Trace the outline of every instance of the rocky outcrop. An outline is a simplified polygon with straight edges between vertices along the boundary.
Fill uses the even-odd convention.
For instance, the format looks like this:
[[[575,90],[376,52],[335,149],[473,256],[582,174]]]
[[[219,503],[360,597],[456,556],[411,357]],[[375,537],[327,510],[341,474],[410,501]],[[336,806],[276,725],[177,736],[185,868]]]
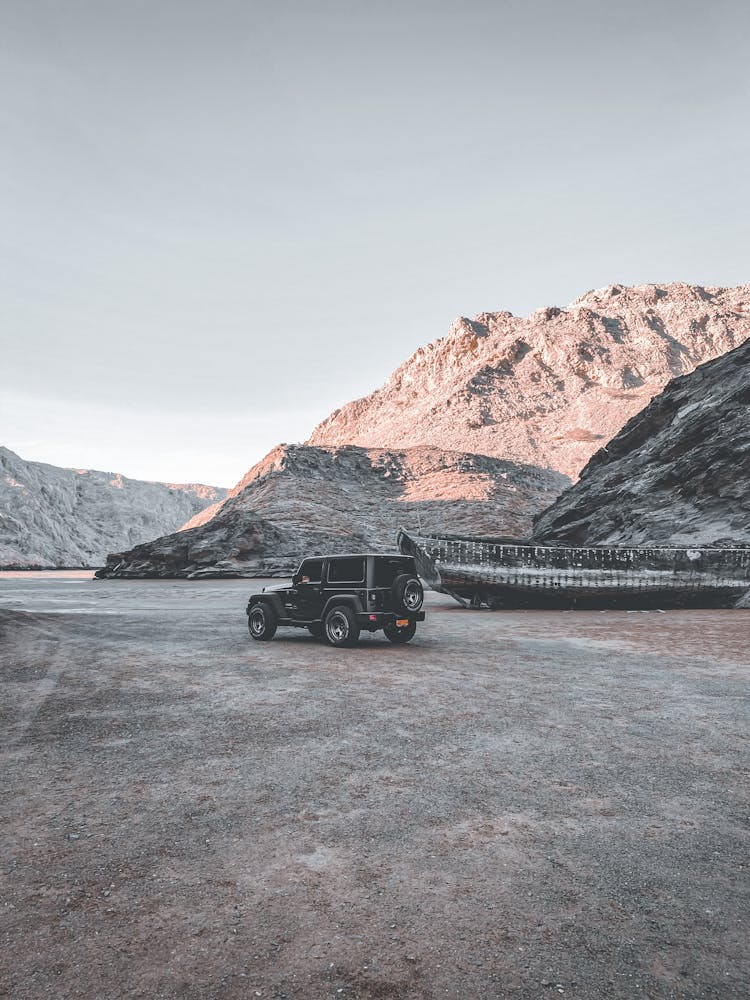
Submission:
[[[43,463],[26,461],[6,448],[0,447],[0,568],[21,568],[87,567],[103,565],[109,552],[128,547],[165,532],[174,530],[207,505],[226,496],[226,490],[198,484],[169,484],[133,480],[116,473],[61,468]]]
[[[303,556],[321,553],[393,549],[399,525],[442,531],[529,534],[533,514],[547,506],[570,481],[559,474],[490,457],[454,453],[435,448],[418,448],[400,451],[352,447],[332,448],[282,445],[249,471],[224,502],[198,515],[180,531],[108,558],[106,568],[97,575],[112,577],[173,577],[278,575],[291,572]]]
[[[644,546],[750,546],[750,340],[731,352],[696,369],[692,374],[676,379],[589,461],[578,482],[537,519],[533,537],[540,542],[574,544],[610,544]]]
[[[719,288],[673,284],[626,287],[617,284],[583,295],[565,308],[542,308],[524,319],[505,312],[482,313],[473,320],[458,319],[446,337],[420,349],[396,371],[381,389],[334,412],[315,429],[308,443],[321,446],[406,447],[433,445],[553,468],[575,478],[593,453],[607,441],[670,380],[742,343],[750,334],[750,286]]]

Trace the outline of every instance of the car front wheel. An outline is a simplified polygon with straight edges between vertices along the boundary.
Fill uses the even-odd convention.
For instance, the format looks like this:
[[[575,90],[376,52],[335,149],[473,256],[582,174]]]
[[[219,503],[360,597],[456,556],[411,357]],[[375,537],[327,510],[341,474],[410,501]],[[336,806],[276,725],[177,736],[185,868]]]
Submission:
[[[277,618],[272,608],[267,603],[259,603],[252,606],[248,615],[248,626],[251,637],[257,641],[267,641],[272,639],[276,632],[278,623]]]
[[[360,627],[352,610],[347,605],[336,605],[325,616],[323,632],[328,643],[336,647],[346,647],[353,646],[358,640],[360,632]]]

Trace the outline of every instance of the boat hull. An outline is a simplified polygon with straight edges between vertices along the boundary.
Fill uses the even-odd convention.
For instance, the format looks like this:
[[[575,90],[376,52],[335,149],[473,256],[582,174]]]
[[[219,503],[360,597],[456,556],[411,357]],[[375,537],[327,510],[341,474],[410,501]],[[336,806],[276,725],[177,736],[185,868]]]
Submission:
[[[399,534],[400,551],[414,556],[421,576],[432,589],[449,594],[461,603],[477,607],[659,608],[680,607],[730,608],[743,605],[750,594],[750,548],[662,548],[537,546],[500,539],[462,537],[446,535],[414,535],[402,530]]]

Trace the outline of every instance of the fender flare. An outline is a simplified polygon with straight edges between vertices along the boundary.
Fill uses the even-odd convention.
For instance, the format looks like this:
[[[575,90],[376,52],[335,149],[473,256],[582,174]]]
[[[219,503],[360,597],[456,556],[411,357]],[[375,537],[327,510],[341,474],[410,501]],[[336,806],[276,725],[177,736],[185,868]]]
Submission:
[[[360,599],[354,595],[349,595],[344,594],[340,595],[335,595],[329,598],[323,608],[321,614],[321,622],[325,617],[332,606],[337,605],[344,604],[350,607],[356,613],[360,613],[364,610],[361,603]]]
[[[261,594],[253,595],[248,602],[247,611],[248,614],[253,605],[260,603],[265,603],[269,604],[275,613],[278,619],[287,618],[283,603],[278,595],[273,593]]]

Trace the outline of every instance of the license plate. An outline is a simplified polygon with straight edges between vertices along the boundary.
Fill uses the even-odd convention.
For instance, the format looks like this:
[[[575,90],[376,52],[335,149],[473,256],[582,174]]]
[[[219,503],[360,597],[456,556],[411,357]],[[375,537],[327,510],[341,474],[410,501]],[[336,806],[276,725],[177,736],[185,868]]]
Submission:
[[[409,625],[409,620],[407,619],[397,619],[395,623],[397,627],[405,627]]]

